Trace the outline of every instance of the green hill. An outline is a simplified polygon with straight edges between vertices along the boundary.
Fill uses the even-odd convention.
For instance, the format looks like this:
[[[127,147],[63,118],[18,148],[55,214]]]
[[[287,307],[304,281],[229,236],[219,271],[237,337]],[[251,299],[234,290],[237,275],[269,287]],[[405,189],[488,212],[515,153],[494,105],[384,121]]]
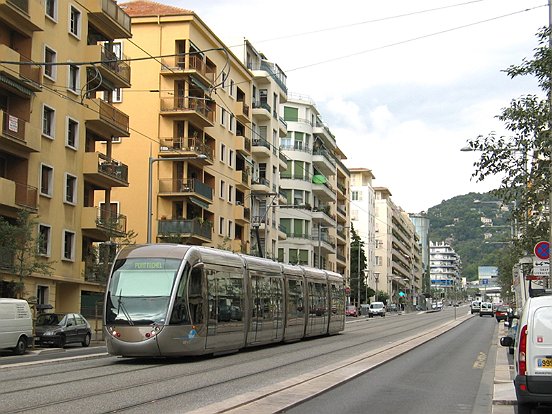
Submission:
[[[469,281],[477,279],[478,266],[498,266],[502,254],[502,250],[511,238],[511,224],[510,217],[511,211],[500,203],[496,198],[489,193],[470,193],[465,195],[457,196],[451,199],[442,201],[439,205],[430,208],[427,213],[430,220],[429,240],[433,242],[447,241],[459,255],[462,261],[462,275]]]

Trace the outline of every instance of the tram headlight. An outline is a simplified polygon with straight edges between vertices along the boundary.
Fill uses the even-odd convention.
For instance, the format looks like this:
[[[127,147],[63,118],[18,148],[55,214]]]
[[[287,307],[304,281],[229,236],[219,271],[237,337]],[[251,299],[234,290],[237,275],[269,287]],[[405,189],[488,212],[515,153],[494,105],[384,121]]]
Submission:
[[[145,334],[145,337],[149,339],[156,336],[161,330],[161,327],[157,326],[154,326],[153,329]]]

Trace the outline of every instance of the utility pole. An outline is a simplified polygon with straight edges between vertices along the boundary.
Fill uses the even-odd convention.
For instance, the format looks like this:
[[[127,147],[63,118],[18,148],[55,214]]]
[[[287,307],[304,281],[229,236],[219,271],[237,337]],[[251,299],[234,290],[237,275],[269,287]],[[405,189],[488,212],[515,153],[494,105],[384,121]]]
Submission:
[[[360,253],[360,237],[359,237],[357,242],[358,256],[357,275],[357,296],[358,298],[357,305],[360,309],[360,271],[361,273],[360,266],[361,261],[360,258],[361,254]]]

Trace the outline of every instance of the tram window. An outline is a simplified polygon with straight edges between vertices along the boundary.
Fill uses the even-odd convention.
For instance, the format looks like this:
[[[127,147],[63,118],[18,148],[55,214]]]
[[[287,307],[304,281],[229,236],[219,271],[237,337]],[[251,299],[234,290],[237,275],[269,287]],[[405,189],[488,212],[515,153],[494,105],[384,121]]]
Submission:
[[[302,281],[298,280],[294,280],[290,279],[292,280],[288,280],[288,290],[289,294],[288,313],[291,317],[301,318],[304,317],[304,307],[303,286]]]
[[[243,284],[243,275],[240,273],[236,273],[229,271],[207,269],[208,281],[209,311],[209,319],[215,321],[219,322],[241,321],[243,318],[243,303],[244,299]]]
[[[191,316],[192,323],[196,324],[203,323],[203,308],[202,285],[202,271],[200,267],[196,267],[191,270],[189,289],[189,305]]]
[[[187,313],[186,308],[185,294],[186,282],[186,278],[185,276],[189,269],[188,264],[185,270],[184,269],[184,274],[179,283],[176,293],[176,295],[170,321],[171,324],[179,324],[183,323],[185,324],[190,323]]]

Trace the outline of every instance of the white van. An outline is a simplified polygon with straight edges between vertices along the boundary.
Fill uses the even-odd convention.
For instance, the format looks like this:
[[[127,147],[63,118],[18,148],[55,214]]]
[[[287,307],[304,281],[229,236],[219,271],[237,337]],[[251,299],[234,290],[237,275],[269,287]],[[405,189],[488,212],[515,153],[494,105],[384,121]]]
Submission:
[[[531,407],[539,403],[552,404],[552,296],[531,297],[526,301],[520,318],[518,322],[515,343],[514,355],[516,374],[514,382],[519,408],[524,411],[530,411]],[[503,337],[500,342],[502,346],[510,346],[515,341],[510,337]]]
[[[28,344],[32,342],[33,338],[32,327],[32,314],[28,302],[24,300],[7,298],[0,298],[0,349],[11,349],[18,355],[24,354],[27,348]]]

